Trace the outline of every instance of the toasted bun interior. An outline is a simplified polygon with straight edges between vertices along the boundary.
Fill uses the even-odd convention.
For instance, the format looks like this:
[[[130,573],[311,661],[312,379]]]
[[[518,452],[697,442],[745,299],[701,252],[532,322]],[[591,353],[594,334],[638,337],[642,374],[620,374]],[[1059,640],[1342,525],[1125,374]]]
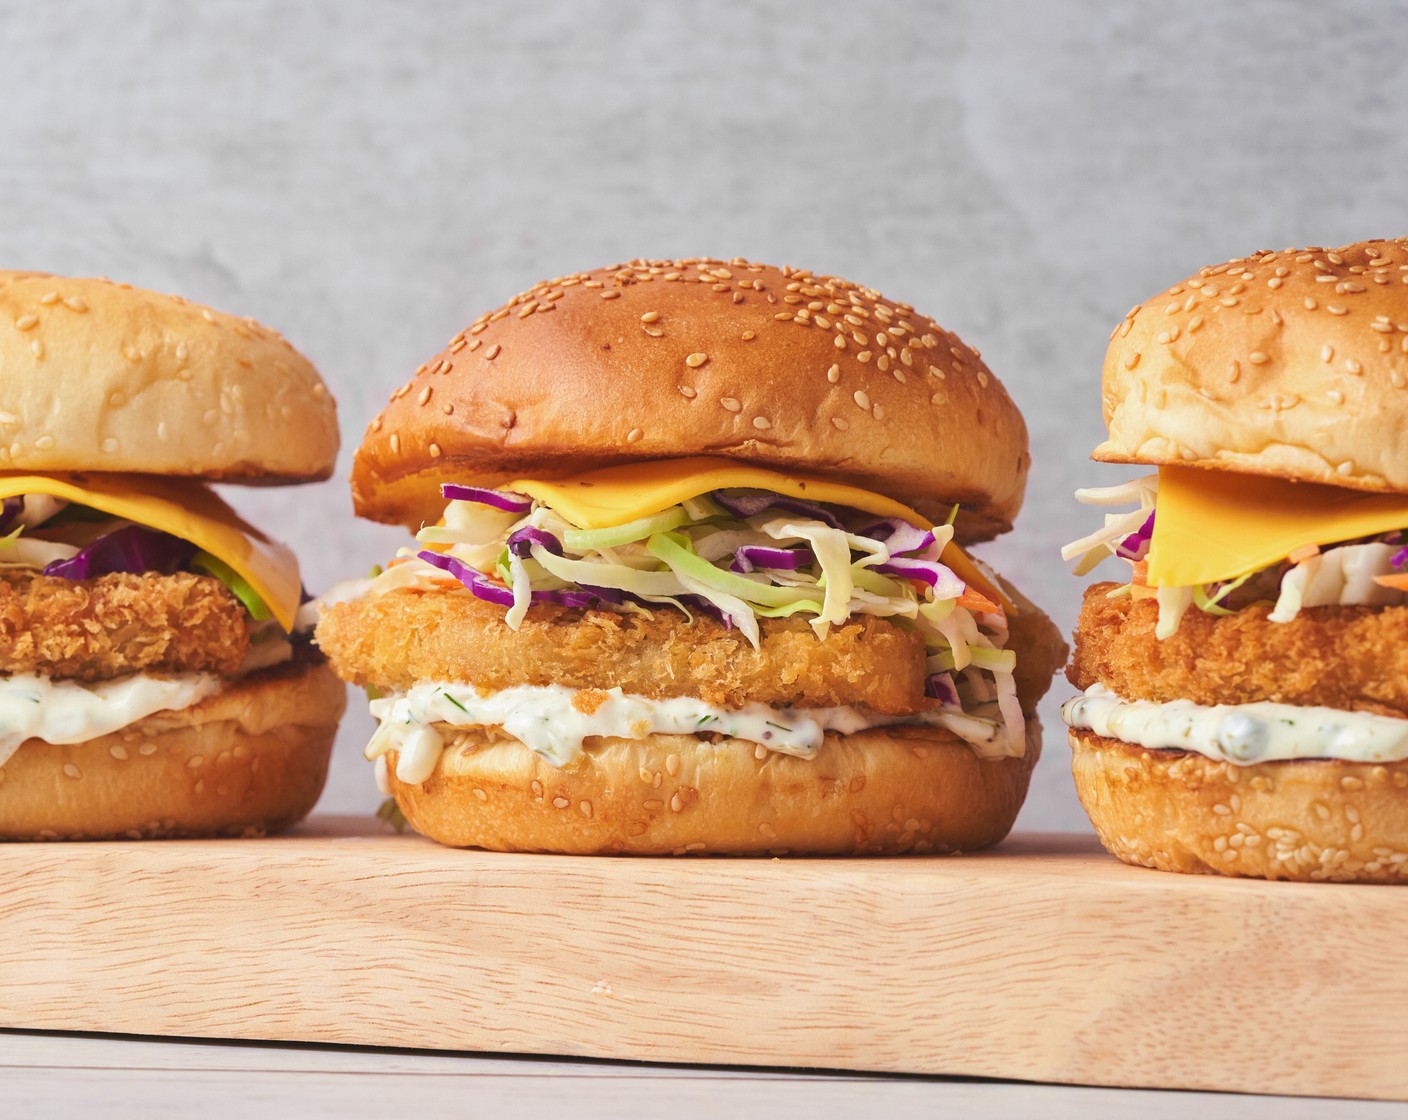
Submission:
[[[345,687],[322,662],[255,673],[186,710],[158,713],[121,730],[81,744],[59,745],[28,739],[0,769],[0,840],[134,838],[261,835],[288,827],[308,813],[322,791],[337,723],[345,706]]]
[[[1305,881],[1408,882],[1408,762],[1377,764],[1325,760],[1274,762],[1240,766],[1180,751],[1152,751],[1084,731],[1072,730],[1073,768],[1078,795],[1105,848],[1127,863],[1171,871]]]
[[[1408,440],[1403,438],[1408,399],[1408,239],[1365,241],[1337,248],[1263,252],[1204,269],[1132,310],[1112,336],[1103,372],[1104,414],[1110,436],[1092,456],[1101,461],[1200,466],[1380,492],[1408,492]]]
[[[0,469],[41,472],[68,471],[134,472],[230,481],[297,482],[330,477],[339,443],[334,402],[314,367],[282,337],[250,319],[240,319],[186,301],[102,279],[75,279],[31,273],[0,272],[0,368],[4,373],[0,421]]]
[[[475,321],[414,373],[370,427],[353,463],[352,486],[359,516],[417,527],[443,511],[439,485],[450,480],[495,486],[521,477],[554,478],[617,464],[696,456],[718,456],[772,469],[813,472],[887,494],[939,521],[959,502],[958,539],[985,539],[1009,527],[1022,499],[1029,462],[1026,428],[1015,405],[975,350],[916,310],[846,280],[746,261],[643,260],[544,281]]]
[[[578,854],[873,854],[971,851],[997,842],[1008,833],[1024,798],[1041,743],[1039,725],[1031,718],[1025,757],[981,761],[963,741],[940,729],[885,729],[844,736],[828,734],[818,756],[808,760],[769,752],[759,758],[754,744],[733,739],[714,743],[684,735],[656,735],[644,740],[592,739],[579,766],[558,770],[517,741],[466,732],[443,755],[433,775],[419,787],[395,780],[395,753],[388,755],[393,794],[407,820],[419,832],[449,846]]]

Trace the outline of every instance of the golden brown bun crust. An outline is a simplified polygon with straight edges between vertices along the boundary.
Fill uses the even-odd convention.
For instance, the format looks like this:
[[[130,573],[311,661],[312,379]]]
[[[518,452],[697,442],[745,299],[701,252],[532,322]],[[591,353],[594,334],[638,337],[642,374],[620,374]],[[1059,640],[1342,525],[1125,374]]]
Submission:
[[[232,481],[297,482],[330,477],[339,443],[334,402],[314,367],[279,335],[249,319],[239,319],[184,300],[105,280],[0,271],[0,370],[4,371],[0,424],[0,469],[45,472],[76,470],[136,472]]]
[[[1325,760],[1270,762],[1241,767],[1188,752],[1148,750],[1086,731],[1070,731],[1076,790],[1105,848],[1127,863],[1170,871],[1306,881],[1408,882],[1408,762],[1377,764]]]
[[[1101,461],[1190,465],[1385,492],[1408,492],[1408,442],[1401,437],[1408,411],[1408,239],[1364,242],[1338,248],[1264,252],[1206,269],[1133,309],[1112,336],[1103,373],[1103,409],[1110,436],[1092,455]]]
[[[849,281],[740,261],[640,261],[542,282],[468,327],[416,372],[369,428],[354,462],[352,484],[357,514],[413,527],[438,518],[444,507],[438,485],[449,480],[495,485],[523,477],[554,478],[616,464],[694,456],[720,456],[768,468],[816,473],[891,495],[939,521],[960,501],[959,539],[984,539],[1008,528],[1021,503],[1029,461],[1026,428],[1014,404],[977,353],[928,318]]]
[[[1173,635],[1161,641],[1154,636],[1159,607],[1152,599],[1109,598],[1115,583],[1098,583],[1087,589],[1075,632],[1076,648],[1066,678],[1082,691],[1099,682],[1125,699],[1161,702],[1188,700],[1201,705],[1238,704],[1266,701],[1403,715],[1408,711],[1408,606],[1327,606],[1302,609],[1290,622],[1268,622],[1269,607],[1252,605],[1221,617],[1190,608]]]
[[[334,732],[345,705],[345,687],[322,662],[254,674],[187,710],[155,714],[120,731],[77,745],[57,745],[27,740],[0,769],[0,840],[137,838],[260,835],[286,828],[308,814],[325,781]]]
[[[1040,744],[1040,728],[1034,717],[1028,723],[1028,749],[1023,759],[981,760],[959,739],[940,729],[877,729],[848,736],[828,735],[817,757],[809,760],[771,753],[758,760],[754,744],[730,739],[715,745],[690,736],[658,735],[645,740],[600,739],[590,743],[580,766],[559,771],[514,739],[489,740],[470,732],[444,752],[433,775],[420,787],[395,780],[395,754],[389,756],[392,790],[405,817],[417,831],[449,846],[575,854],[879,854],[971,851],[997,842],[1007,834],[1025,796]]]

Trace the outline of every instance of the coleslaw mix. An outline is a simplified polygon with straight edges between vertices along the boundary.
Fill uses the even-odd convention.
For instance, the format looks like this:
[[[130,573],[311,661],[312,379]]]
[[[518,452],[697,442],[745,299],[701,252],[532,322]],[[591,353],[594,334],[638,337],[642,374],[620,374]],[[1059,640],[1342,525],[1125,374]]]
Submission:
[[[802,615],[820,637],[855,614],[884,617],[923,635],[927,654],[926,692],[950,729],[984,755],[1021,755],[1025,748],[1025,723],[1014,682],[1015,652],[1005,647],[1009,622],[1000,597],[960,577],[944,556],[958,564],[951,524],[924,527],[829,503],[810,502],[761,490],[714,490],[634,521],[604,528],[582,529],[548,503],[509,491],[446,484],[441,490],[448,503],[442,522],[417,533],[418,549],[404,549],[369,586],[374,595],[406,588],[462,591],[503,608],[506,625],[517,630],[531,605],[543,603],[647,615],[659,610],[708,615],[759,646],[761,619]]]
[[[1387,605],[1408,602],[1408,551],[1404,529],[1322,545],[1306,544],[1276,562],[1218,582],[1185,586],[1150,586],[1147,569],[1158,511],[1158,474],[1151,475],[1115,486],[1076,490],[1076,499],[1084,504],[1106,508],[1134,505],[1138,508],[1104,515],[1105,526],[1062,548],[1063,560],[1077,560],[1074,575],[1085,575],[1111,556],[1130,564],[1130,579],[1110,595],[1156,599],[1158,606],[1157,639],[1170,638],[1189,609],[1223,617],[1254,606],[1270,606],[1269,621],[1280,623],[1292,621],[1303,608],[1336,605]]]

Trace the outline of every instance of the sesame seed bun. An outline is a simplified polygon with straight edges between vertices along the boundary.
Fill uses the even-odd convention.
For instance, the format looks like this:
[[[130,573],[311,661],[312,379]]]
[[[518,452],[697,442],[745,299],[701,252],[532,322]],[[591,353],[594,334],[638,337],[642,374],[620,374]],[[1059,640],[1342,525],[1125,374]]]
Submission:
[[[0,370],[5,371],[0,407],[0,470],[133,472],[240,482],[291,483],[330,477],[339,443],[334,402],[314,367],[276,333],[249,319],[239,319],[184,300],[101,279],[73,279],[34,273],[0,272]]]
[[[1024,798],[1040,746],[1040,725],[1030,718],[1024,757],[982,761],[967,744],[942,729],[896,728],[828,736],[812,760],[765,752],[761,760],[753,743],[726,739],[716,744],[685,735],[656,735],[643,740],[590,739],[580,765],[559,770],[515,740],[463,731],[421,786],[395,779],[396,752],[387,755],[391,790],[412,828],[445,845],[509,851],[547,851],[571,854],[879,854],[971,851],[998,842],[1008,833]]]
[[[693,456],[718,456],[773,469],[818,473],[895,497],[939,522],[959,502],[958,538],[980,541],[1008,528],[1021,503],[1029,461],[1026,428],[1014,404],[976,351],[915,309],[842,279],[737,260],[634,261],[542,282],[471,324],[417,371],[370,426],[353,465],[352,483],[356,512],[371,519],[416,527],[443,512],[442,481],[497,485],[522,476],[553,478],[617,464]]]
[[[1262,252],[1205,269],[1133,309],[1112,336],[1103,372],[1103,406],[1110,437],[1095,450],[1093,459],[1112,462],[1191,465],[1381,492],[1408,492],[1408,442],[1400,436],[1408,411],[1408,239],[1366,241],[1338,248]]]
[[[1408,762],[1377,764],[1330,760],[1280,761],[1241,766],[1189,752],[1147,749],[1082,731],[1070,731],[1076,790],[1105,848],[1127,863],[1169,871],[1305,881],[1408,882]]]
[[[323,788],[336,726],[345,706],[345,687],[320,660],[264,671],[239,680],[189,709],[157,713],[118,731],[80,744],[58,745],[32,739],[23,743],[0,770],[0,840],[132,838],[260,835],[289,827],[309,812]]]

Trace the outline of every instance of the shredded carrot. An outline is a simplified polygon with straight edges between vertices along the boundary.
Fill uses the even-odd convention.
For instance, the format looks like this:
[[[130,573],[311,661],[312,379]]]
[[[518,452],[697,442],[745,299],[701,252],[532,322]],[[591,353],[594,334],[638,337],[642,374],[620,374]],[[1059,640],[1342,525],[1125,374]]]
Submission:
[[[1293,564],[1298,564],[1306,560],[1319,554],[1320,550],[1318,546],[1313,543],[1298,547],[1289,553],[1287,559]]]
[[[1141,560],[1133,563],[1132,583],[1138,586],[1148,586],[1147,576],[1148,570],[1148,564],[1147,560]]]
[[[980,613],[1001,613],[1000,607],[970,585],[956,601],[957,606]]]
[[[1399,573],[1395,574],[1375,576],[1374,581],[1381,586],[1392,589],[1403,591],[1408,591],[1408,573]]]

